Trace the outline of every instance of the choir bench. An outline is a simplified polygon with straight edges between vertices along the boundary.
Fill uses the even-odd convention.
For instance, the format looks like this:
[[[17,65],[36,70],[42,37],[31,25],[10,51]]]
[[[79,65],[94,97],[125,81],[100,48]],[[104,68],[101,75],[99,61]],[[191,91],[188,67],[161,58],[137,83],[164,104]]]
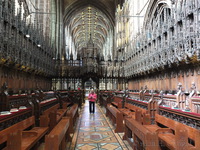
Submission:
[[[8,142],[7,143],[6,148],[3,149],[6,150],[28,150],[34,147],[44,136],[48,131],[49,128],[47,127],[34,127],[35,123],[35,118],[36,117],[32,116],[7,128],[1,131],[0,132],[0,143]],[[30,130],[25,130],[28,129]]]
[[[115,132],[117,133],[120,132],[124,132],[123,116],[123,113],[121,112],[115,107],[110,104],[107,104],[106,115],[108,117],[111,119],[113,124],[116,124]]]
[[[141,110],[141,114],[146,114],[147,112],[148,111],[144,109],[136,106],[132,104],[128,103],[125,103],[124,106],[124,108],[120,108],[119,110],[123,113],[124,116],[127,116],[135,118],[135,114],[136,110],[139,110],[137,109]]]
[[[74,131],[75,124],[78,117],[79,117],[78,108],[78,104],[75,104],[71,106],[67,112],[67,116],[70,117],[69,133],[73,133]]]
[[[60,103],[62,107],[62,108],[66,108],[73,104],[73,103],[70,99],[68,93],[68,91],[58,91],[57,94],[59,98]]]
[[[158,150],[158,138],[156,133],[155,132],[153,133],[151,132],[146,128],[139,122],[133,118],[126,117],[125,120],[125,133],[123,139],[128,141],[128,142],[131,146],[133,149],[137,149],[154,150]]]
[[[137,148],[142,148],[146,146],[149,142],[155,144],[150,144],[154,146],[155,146],[154,149],[158,149],[159,147],[158,143],[160,143],[160,148],[166,148],[166,147],[171,150],[174,149],[188,149],[195,150],[200,149],[200,131],[196,129],[173,120],[157,114],[155,116],[155,123],[157,123],[153,125],[149,125],[148,120],[150,121],[150,119],[149,115],[144,116],[143,121],[144,122],[141,122],[132,118],[128,118],[128,116],[125,120],[125,132],[124,139],[128,141],[133,147],[137,146]],[[133,136],[135,143],[131,142],[130,140]],[[188,143],[188,141],[193,141],[190,143],[194,143],[193,145]],[[143,140],[146,139],[150,139],[150,141],[148,140]],[[134,138],[137,137],[137,139]],[[136,142],[139,141],[141,142]],[[139,143],[141,144],[136,144]]]
[[[59,109],[59,104],[57,104],[47,109],[42,113],[44,114],[40,116],[40,126],[49,126],[50,130],[51,131],[55,126],[62,118],[62,117],[66,115],[67,109]]]
[[[13,96],[2,94],[1,92],[1,99],[0,97],[1,103],[0,108],[0,112],[3,111],[8,111],[13,108],[19,108],[23,106],[24,107],[28,107],[26,108],[32,107],[32,103],[31,100],[32,100],[30,96],[26,94],[18,95],[11,95]]]
[[[114,98],[112,102],[110,103],[117,108],[122,108],[122,97],[120,97],[114,96]]]
[[[67,139],[71,140],[69,133],[69,128],[70,122],[69,118],[65,117],[64,116],[61,120],[49,134],[45,136],[45,150],[64,150],[66,149],[66,145]]]
[[[145,125],[143,126],[152,132],[152,133],[156,132],[158,134],[158,138],[161,143],[162,144],[170,149],[200,149],[200,131],[196,129],[173,120],[157,114],[155,116],[155,120],[156,124],[154,125]],[[194,145],[188,143],[188,141],[191,141],[191,139],[194,143]],[[166,128],[161,128],[160,126],[164,126]]]

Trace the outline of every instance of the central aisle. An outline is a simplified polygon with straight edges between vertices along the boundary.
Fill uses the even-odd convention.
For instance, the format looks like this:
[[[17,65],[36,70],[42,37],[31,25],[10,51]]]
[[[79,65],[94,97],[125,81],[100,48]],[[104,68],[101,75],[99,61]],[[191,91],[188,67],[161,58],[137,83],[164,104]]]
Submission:
[[[107,119],[103,111],[98,104],[95,104],[96,109],[94,114],[90,114],[89,111],[89,103],[87,99],[86,102],[83,106],[81,113],[80,111],[80,116],[79,121],[77,125],[76,131],[73,138],[71,146],[71,150],[75,149],[76,150],[131,150],[131,149],[128,144],[123,142],[122,139],[122,135],[114,133],[113,127]]]

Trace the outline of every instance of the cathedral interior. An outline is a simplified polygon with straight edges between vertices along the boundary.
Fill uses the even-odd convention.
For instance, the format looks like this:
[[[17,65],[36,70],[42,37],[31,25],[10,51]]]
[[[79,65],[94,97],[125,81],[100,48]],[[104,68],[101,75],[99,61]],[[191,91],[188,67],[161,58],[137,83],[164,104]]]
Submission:
[[[200,150],[200,43],[200,0],[0,0],[0,126],[0,149],[5,150],[116,150]],[[94,90],[97,97],[95,101],[95,113],[90,113],[91,101],[88,95]]]

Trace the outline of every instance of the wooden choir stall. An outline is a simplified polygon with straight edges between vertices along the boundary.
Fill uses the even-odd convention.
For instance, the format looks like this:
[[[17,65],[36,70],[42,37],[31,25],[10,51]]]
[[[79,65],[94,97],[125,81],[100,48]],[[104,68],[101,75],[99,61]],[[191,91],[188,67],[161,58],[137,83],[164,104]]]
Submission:
[[[112,91],[100,91],[100,104],[106,108],[106,114],[107,116],[115,126],[115,132],[120,132],[124,133],[123,139],[128,141],[134,150],[142,149],[149,150],[170,149],[179,150],[183,149],[192,150],[196,150],[200,149],[200,111],[199,107],[200,103],[200,97],[196,92],[194,86],[190,93],[184,93],[183,89],[181,84],[179,83],[177,91],[170,93],[166,91],[162,91],[156,92],[152,90],[150,91],[146,89],[144,90],[136,90],[133,92],[124,92],[121,98]],[[112,95],[112,98],[109,96]]]
[[[10,95],[8,94],[6,86],[2,87],[0,102],[0,149],[9,150],[22,150],[37,149],[43,142],[46,150],[54,149],[55,150],[66,149],[66,143],[71,141],[71,136],[74,132],[74,128],[77,120],[79,116],[78,104],[69,99],[65,99],[62,97],[68,97],[64,93],[60,94],[60,91],[49,91],[43,92],[42,90],[38,90],[34,92],[29,92],[21,94],[16,94]]]

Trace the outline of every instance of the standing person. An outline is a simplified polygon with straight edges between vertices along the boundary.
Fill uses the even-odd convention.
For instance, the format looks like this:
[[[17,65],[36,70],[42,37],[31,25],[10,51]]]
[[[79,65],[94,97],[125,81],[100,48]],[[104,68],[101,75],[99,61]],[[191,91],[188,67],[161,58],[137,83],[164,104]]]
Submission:
[[[90,113],[94,113],[95,111],[95,102],[97,98],[97,96],[93,89],[92,88],[91,92],[88,97],[89,101],[89,109]]]

